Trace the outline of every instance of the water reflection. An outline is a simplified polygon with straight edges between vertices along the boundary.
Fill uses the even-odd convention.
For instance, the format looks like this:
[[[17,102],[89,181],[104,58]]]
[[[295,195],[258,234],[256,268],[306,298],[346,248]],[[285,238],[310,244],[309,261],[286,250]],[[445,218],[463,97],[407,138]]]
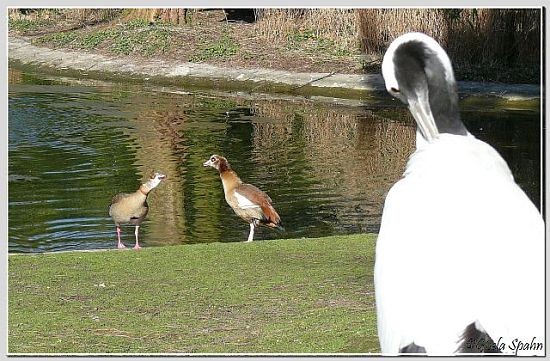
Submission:
[[[161,170],[169,176],[149,197],[150,212],[139,233],[145,246],[203,242],[227,242],[245,240],[249,229],[225,203],[221,183],[216,172],[202,167],[202,162],[214,153],[225,155],[243,180],[254,184],[269,193],[285,224],[285,234],[263,228],[258,231],[256,239],[322,236],[336,234],[378,231],[384,196],[388,189],[401,175],[407,159],[414,146],[414,128],[410,117],[403,108],[334,106],[306,100],[274,100],[219,96],[201,92],[181,93],[157,92],[121,86],[105,87],[64,86],[25,78],[25,74],[10,72],[9,103],[9,251],[14,252],[33,252],[72,249],[114,248],[116,234],[106,211],[111,198],[118,191],[134,191],[152,170]],[[499,113],[464,112],[465,121],[474,134],[496,146],[510,164],[515,176],[536,202],[539,196],[539,114],[525,112]],[[123,229],[123,242],[133,244],[132,227]]]

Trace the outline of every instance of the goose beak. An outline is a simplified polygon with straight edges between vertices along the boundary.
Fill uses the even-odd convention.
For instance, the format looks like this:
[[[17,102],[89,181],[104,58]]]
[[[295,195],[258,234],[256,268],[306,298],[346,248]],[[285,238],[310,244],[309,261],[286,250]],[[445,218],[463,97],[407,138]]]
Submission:
[[[155,173],[155,177],[160,180],[166,179],[167,176],[165,174],[159,173]]]
[[[209,160],[203,163],[204,168],[205,167],[211,167],[213,165],[211,161]]]
[[[429,103],[428,99],[419,98],[414,100],[410,99],[408,101],[409,109],[411,113],[415,119],[419,130],[426,141],[430,142],[437,138],[439,134]]]

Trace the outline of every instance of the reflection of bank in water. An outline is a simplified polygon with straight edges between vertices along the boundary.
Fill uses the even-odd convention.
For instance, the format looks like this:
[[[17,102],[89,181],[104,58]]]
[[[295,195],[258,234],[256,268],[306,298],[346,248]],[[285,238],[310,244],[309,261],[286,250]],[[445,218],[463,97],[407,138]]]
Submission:
[[[304,173],[300,179],[305,179],[314,185],[302,197],[319,202],[319,212],[325,215],[325,219],[344,232],[377,232],[384,195],[394,181],[399,178],[405,163],[413,148],[414,142],[414,130],[409,123],[397,122],[378,116],[371,111],[358,108],[336,107],[322,107],[314,103],[301,103],[299,113],[287,106],[272,103],[258,109],[256,115],[270,119],[284,119],[278,122],[259,122],[254,124],[253,143],[256,150],[255,156],[258,161],[268,165],[274,161],[274,156],[295,162],[298,157],[303,161]],[[287,195],[291,197],[294,182],[288,182]],[[294,151],[298,156],[288,154]],[[288,145],[298,145],[295,149]]]
[[[27,251],[109,248],[117,241],[106,208],[113,194],[137,187],[153,169],[163,171],[169,177],[148,199],[151,209],[140,230],[140,243],[145,246],[203,242],[242,241],[250,231],[225,203],[222,187],[216,175],[203,169],[202,164],[211,153],[227,156],[240,176],[268,193],[285,224],[286,234],[259,229],[255,236],[257,240],[284,237],[311,237],[378,230],[384,194],[399,177],[414,144],[414,125],[405,108],[396,108],[384,105],[365,107],[329,104],[302,98],[275,99],[265,95],[242,97],[232,94],[216,94],[204,92],[170,93],[153,91],[136,86],[120,85],[85,86],[76,83],[68,86],[19,74],[10,85],[9,140],[9,230],[10,250]],[[500,112],[495,110],[492,114],[469,111],[464,114],[465,121],[474,134],[502,151],[520,185],[535,188],[539,171],[538,114],[527,112]],[[132,228],[123,232],[123,241],[133,242]]]
[[[384,194],[393,181],[397,179],[412,148],[414,131],[408,123],[391,121],[358,107],[330,106],[306,100],[267,100],[232,98],[215,98],[192,95],[182,95],[185,101],[166,96],[159,97],[153,102],[142,99],[143,108],[136,121],[143,134],[139,136],[146,145],[136,151],[139,164],[167,161],[165,167],[181,174],[176,181],[179,187],[165,204],[156,207],[162,209],[155,224],[169,224],[169,228],[149,225],[151,233],[166,234],[172,228],[178,228],[169,233],[184,234],[183,242],[228,241],[242,239],[241,228],[233,215],[224,208],[223,195],[211,176],[196,168],[209,153],[219,153],[233,158],[236,170],[250,181],[262,186],[272,197],[276,206],[288,221],[286,237],[310,237],[338,233],[377,232]],[[281,235],[275,234],[261,234],[261,238],[273,238]],[[160,140],[162,147],[153,148],[159,141],[149,141],[155,137]],[[181,192],[182,203],[177,201],[176,192]]]

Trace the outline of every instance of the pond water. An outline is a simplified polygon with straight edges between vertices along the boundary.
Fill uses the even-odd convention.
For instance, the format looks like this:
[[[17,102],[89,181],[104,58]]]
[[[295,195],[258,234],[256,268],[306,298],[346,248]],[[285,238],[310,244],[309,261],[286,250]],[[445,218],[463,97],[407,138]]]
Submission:
[[[285,225],[285,233],[263,228],[257,230],[255,239],[311,237],[378,231],[385,194],[402,173],[407,159],[414,147],[414,125],[406,109],[390,99],[366,102],[360,106],[340,104],[329,99],[281,98],[259,95],[153,88],[116,84],[84,85],[68,80],[40,77],[11,69],[9,89],[9,206],[9,252],[34,252],[113,248],[116,244],[115,227],[107,212],[113,194],[134,191],[154,169],[163,172],[169,177],[149,195],[150,212],[140,229],[140,243],[146,247],[189,243],[245,241],[250,227],[235,215],[225,202],[219,174],[210,168],[203,168],[202,164],[213,152],[225,156],[242,179],[269,193]],[[469,109],[462,112],[463,120],[473,134],[494,146],[508,162],[516,179],[536,205],[540,207],[540,113],[531,111]],[[123,243],[134,245],[133,227],[123,227]]]

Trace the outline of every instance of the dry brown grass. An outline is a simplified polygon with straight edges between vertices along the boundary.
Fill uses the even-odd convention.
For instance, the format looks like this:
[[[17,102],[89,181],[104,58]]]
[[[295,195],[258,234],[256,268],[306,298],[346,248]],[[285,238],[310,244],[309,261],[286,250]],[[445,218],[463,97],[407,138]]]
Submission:
[[[257,9],[256,12],[258,21],[257,34],[267,38],[272,41],[285,43],[291,34],[301,33],[305,31],[311,31],[315,37],[328,39],[335,42],[339,47],[348,49],[357,48],[358,45],[357,40],[358,26],[356,10],[351,9]]]
[[[518,62],[531,63],[538,63],[540,58],[540,11],[536,9],[360,9],[358,13],[360,33],[359,40],[363,51],[370,53],[383,53],[392,39],[406,32],[415,31],[423,32],[431,36],[443,45],[447,50],[455,63],[464,64],[503,64],[514,65]]]
[[[136,9],[128,10],[126,16],[125,14],[126,19],[142,19],[152,23],[159,20],[165,23],[168,23],[176,25],[182,25],[187,23],[188,9],[180,8],[142,8]]]
[[[540,58],[540,10],[535,9],[340,9],[322,8],[324,9],[255,9],[257,21],[254,30],[255,34],[272,42],[285,44],[293,37],[310,37],[331,41],[336,48],[354,51],[359,48],[366,53],[383,54],[391,40],[405,32],[414,31],[421,31],[433,37],[445,47],[456,62],[465,63],[538,63]],[[107,21],[119,16],[126,18],[138,18],[153,22],[158,20],[177,25],[187,24],[187,18],[192,18],[198,9],[170,8],[111,9],[53,8],[51,9],[9,9],[9,19],[50,20],[57,22],[88,23]]]
[[[36,27],[41,24],[41,32],[65,31],[118,18],[122,22],[134,18],[142,19],[148,22],[161,22],[174,24],[171,31],[178,36],[171,37],[169,48],[163,55],[193,61],[201,50],[210,50],[220,45],[220,34],[226,34],[237,48],[233,57],[208,59],[209,64],[242,67],[259,67],[310,72],[376,73],[380,71],[381,58],[391,40],[408,31],[421,31],[435,38],[450,54],[458,80],[477,80],[515,82],[538,82],[540,71],[540,9],[420,9],[410,8],[388,9],[255,9],[256,23],[230,22],[222,9],[144,8],[140,9],[9,9],[10,29],[29,35],[36,35]],[[14,20],[34,20],[40,20],[36,26],[21,21],[18,29]]]
[[[442,18],[441,14],[438,10],[426,9],[358,9],[358,14],[359,32],[358,36],[360,45],[363,51],[370,53],[374,53],[383,54],[389,43],[398,36],[404,33],[412,31],[418,31],[427,33],[439,41],[445,38],[445,27],[441,27]]]
[[[87,22],[98,22],[111,20],[120,15],[123,10],[114,8],[110,9],[72,8],[24,9],[17,9],[13,8],[8,10],[8,15],[10,19],[19,20],[23,19],[30,20],[51,20],[55,22],[68,21],[72,23]]]

